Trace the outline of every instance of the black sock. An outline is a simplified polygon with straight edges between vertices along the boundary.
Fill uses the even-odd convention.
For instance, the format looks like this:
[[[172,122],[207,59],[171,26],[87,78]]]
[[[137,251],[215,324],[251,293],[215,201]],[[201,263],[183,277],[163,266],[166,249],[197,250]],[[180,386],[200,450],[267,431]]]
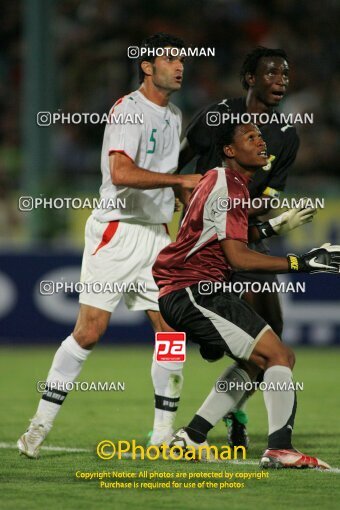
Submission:
[[[191,440],[197,443],[203,443],[206,439],[208,432],[213,428],[212,424],[200,416],[196,414],[187,427],[184,428]]]

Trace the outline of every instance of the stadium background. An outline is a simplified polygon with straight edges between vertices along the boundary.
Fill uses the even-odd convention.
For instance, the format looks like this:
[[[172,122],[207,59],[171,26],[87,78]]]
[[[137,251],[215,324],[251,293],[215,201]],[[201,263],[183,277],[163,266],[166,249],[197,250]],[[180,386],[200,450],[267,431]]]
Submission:
[[[301,146],[289,179],[287,196],[325,197],[325,209],[319,211],[314,223],[292,233],[288,239],[272,242],[273,253],[302,252],[327,241],[340,244],[339,212],[340,184],[338,157],[339,149],[340,99],[339,46],[335,38],[339,7],[337,0],[325,0],[321,11],[319,1],[275,0],[271,2],[243,0],[150,1],[126,0],[119,2],[108,0],[14,0],[3,4],[1,17],[0,94],[0,326],[0,343],[8,344],[58,343],[68,335],[74,323],[78,311],[77,295],[39,296],[38,287],[40,280],[78,280],[83,242],[83,227],[90,210],[41,210],[22,212],[18,210],[18,197],[24,195],[51,197],[97,197],[100,183],[100,153],[104,126],[85,124],[39,127],[36,123],[37,111],[106,113],[117,98],[138,87],[136,62],[127,58],[127,48],[140,42],[144,37],[157,31],[174,33],[193,46],[215,47],[216,58],[193,58],[187,60],[183,88],[172,98],[184,113],[184,127],[198,109],[221,98],[242,95],[238,74],[244,55],[255,46],[283,47],[289,55],[291,68],[291,85],[282,107],[285,112],[314,112],[314,125],[299,128]],[[283,305],[285,324],[283,340],[293,344],[324,345],[340,344],[339,281],[336,277],[319,275],[300,278],[307,281],[306,295],[284,295]],[[124,342],[152,344],[152,333],[142,313],[129,313],[122,304],[103,340],[106,344]],[[178,215],[172,223],[172,233],[178,220]]]

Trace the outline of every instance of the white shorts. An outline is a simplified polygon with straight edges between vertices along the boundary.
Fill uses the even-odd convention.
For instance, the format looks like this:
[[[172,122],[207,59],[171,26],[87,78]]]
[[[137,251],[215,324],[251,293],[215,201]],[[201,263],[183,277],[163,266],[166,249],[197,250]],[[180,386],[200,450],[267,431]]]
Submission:
[[[131,310],[159,310],[158,301],[159,290],[154,281],[152,274],[152,267],[160,251],[171,242],[166,226],[161,224],[156,225],[138,224],[116,221],[105,223],[100,222],[91,215],[87,221],[85,229],[85,245],[82,263],[81,280],[84,284],[84,289],[79,296],[79,302],[88,305],[111,312],[115,310],[121,298],[124,297],[125,304]]]

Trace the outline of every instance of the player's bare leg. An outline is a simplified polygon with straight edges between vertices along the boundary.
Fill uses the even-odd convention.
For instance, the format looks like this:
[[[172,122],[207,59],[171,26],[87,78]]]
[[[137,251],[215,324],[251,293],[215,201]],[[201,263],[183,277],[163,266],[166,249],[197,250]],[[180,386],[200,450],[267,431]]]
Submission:
[[[265,292],[256,294],[251,292],[247,292],[243,294],[243,298],[271,327],[278,337],[282,337],[283,323],[282,312],[278,294]],[[231,447],[240,445],[248,448],[249,442],[246,426],[248,422],[248,417],[246,411],[246,405],[249,398],[254,392],[254,390],[244,396],[233,410],[225,415],[223,419],[228,428],[228,443]],[[257,381],[260,382],[263,380],[263,371],[259,371]]]
[[[168,443],[172,436],[173,432],[173,426],[180,398],[180,395],[183,383],[183,377],[182,373],[183,367],[183,362],[159,362],[153,359],[151,372],[155,396],[155,411],[153,429],[148,445],[159,445],[163,443]],[[164,320],[159,312],[153,311],[146,311],[155,332],[170,331],[174,331]]]
[[[46,380],[46,388],[39,403],[35,416],[34,416],[28,429],[19,439],[17,444],[20,452],[31,458],[37,458],[39,454],[39,449],[43,441],[51,429],[54,421],[67,395],[68,383],[72,383],[78,376],[85,361],[93,348],[107,328],[111,313],[85,304],[81,304],[77,321],[74,331],[61,344],[56,352]]]

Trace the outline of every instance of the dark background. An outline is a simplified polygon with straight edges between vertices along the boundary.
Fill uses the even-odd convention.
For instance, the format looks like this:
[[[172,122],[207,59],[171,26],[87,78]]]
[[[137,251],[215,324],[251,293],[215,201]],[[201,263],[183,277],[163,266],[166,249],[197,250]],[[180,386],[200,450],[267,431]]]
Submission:
[[[181,37],[191,46],[215,47],[215,58],[191,58],[186,61],[183,89],[173,96],[173,101],[183,110],[184,128],[198,109],[224,97],[242,95],[238,72],[246,54],[256,46],[281,47],[288,53],[291,70],[289,92],[282,105],[283,112],[314,112],[314,124],[298,128],[302,143],[287,186],[288,195],[325,197],[326,208],[319,212],[313,225],[295,232],[283,244],[273,245],[273,252],[285,250],[301,251],[328,241],[340,243],[339,218],[340,179],[339,170],[340,79],[338,25],[340,5],[337,0],[316,1],[276,0],[272,1],[222,0],[150,0],[146,2],[134,0],[115,1],[111,0],[14,0],[2,3],[0,23],[0,275],[2,293],[0,304],[0,323],[4,326],[2,338],[8,341],[59,340],[68,333],[74,318],[67,320],[62,315],[55,321],[35,307],[34,286],[44,275],[43,257],[48,267],[73,267],[77,275],[83,241],[83,227],[89,211],[56,210],[18,211],[19,195],[97,197],[100,181],[100,154],[104,126],[84,124],[40,127],[35,124],[37,111],[88,112],[106,113],[117,99],[138,87],[136,61],[127,58],[127,48],[139,44],[143,38],[158,31],[170,32]],[[307,296],[288,296],[291,305],[285,303],[286,337],[290,342],[331,343],[339,341],[338,278],[318,277],[309,280]],[[145,321],[140,314],[135,314],[136,329],[121,322],[121,314],[115,320],[108,336],[133,339],[145,337]],[[295,299],[304,307],[299,314]]]

